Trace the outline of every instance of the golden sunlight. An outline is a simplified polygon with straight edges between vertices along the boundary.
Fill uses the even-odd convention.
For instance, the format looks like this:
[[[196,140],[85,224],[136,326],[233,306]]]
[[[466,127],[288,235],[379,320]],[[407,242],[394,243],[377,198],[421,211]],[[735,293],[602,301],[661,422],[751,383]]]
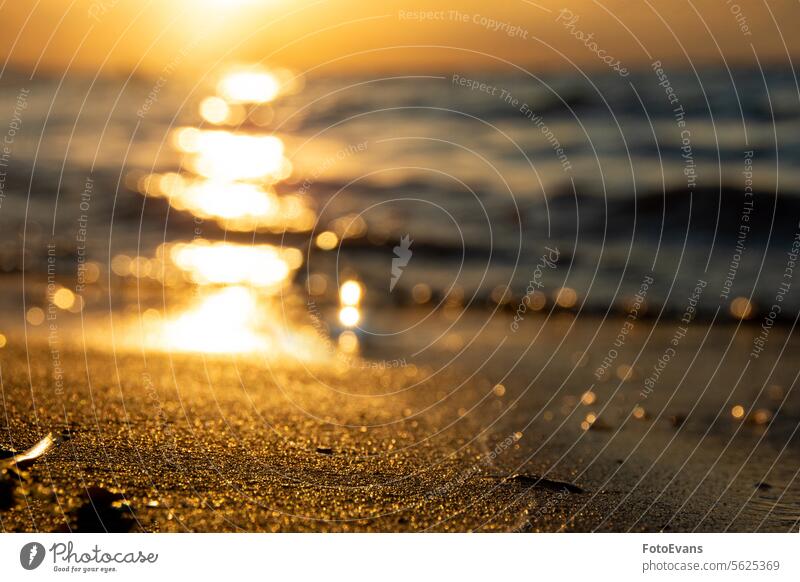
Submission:
[[[230,103],[266,103],[272,101],[281,93],[281,83],[276,76],[267,71],[261,70],[243,70],[230,73],[222,78],[217,87],[219,94]]]
[[[217,5],[224,6],[238,6],[251,4],[263,4],[267,3],[263,0],[205,0],[206,2]]]
[[[362,296],[362,287],[360,283],[354,280],[348,280],[341,285],[340,292],[340,299],[343,306],[358,306]]]
[[[189,165],[194,172],[203,176],[220,180],[246,180],[261,179],[277,181],[288,177],[291,173],[291,164],[284,156],[284,144],[280,138],[269,135],[238,134],[223,130],[202,130],[194,128],[179,128],[173,136],[176,147],[184,153],[192,155]]]
[[[206,180],[182,180],[168,195],[175,208],[189,211],[204,218],[217,217],[224,219],[251,218],[269,218],[279,210],[279,201],[274,192],[266,190],[255,184],[242,182],[221,182]]]
[[[289,275],[302,264],[302,253],[296,249],[275,247],[271,245],[242,245],[220,242],[195,241],[191,243],[177,243],[170,249],[169,256],[176,266],[189,273],[193,281],[201,285],[212,284],[246,284],[261,288],[278,289],[288,282]]]
[[[346,327],[355,327],[361,319],[361,314],[358,308],[363,295],[363,287],[358,281],[352,280],[348,280],[343,283],[339,292],[340,302],[342,306],[339,312],[339,320],[342,325]]]
[[[218,97],[212,96],[204,99],[200,104],[199,111],[204,120],[210,123],[217,125],[227,122],[231,113],[230,107],[226,101]]]
[[[196,304],[178,315],[161,322],[160,318],[150,322],[145,332],[148,347],[170,351],[212,354],[258,354],[264,357],[290,359],[311,363],[324,363],[330,355],[313,326],[300,326],[296,322],[288,324],[271,299],[254,289],[243,286],[231,286],[205,292]]]
[[[361,317],[360,313],[357,307],[351,306],[344,306],[339,312],[339,319],[342,325],[346,327],[352,327],[356,326],[359,322]]]
[[[171,206],[181,211],[186,211],[197,217],[216,220],[226,229],[237,231],[254,231],[258,230],[300,232],[308,230],[314,226],[316,215],[303,197],[292,195],[279,196],[271,189],[254,183],[194,178],[175,173],[148,175],[140,179],[137,184],[139,191],[150,196],[167,198]]]
[[[256,351],[269,347],[266,339],[257,333],[255,326],[258,319],[257,305],[252,290],[236,286],[223,289],[203,299],[197,307],[164,324],[161,344],[167,349],[182,351],[194,351],[206,353],[231,353]]]

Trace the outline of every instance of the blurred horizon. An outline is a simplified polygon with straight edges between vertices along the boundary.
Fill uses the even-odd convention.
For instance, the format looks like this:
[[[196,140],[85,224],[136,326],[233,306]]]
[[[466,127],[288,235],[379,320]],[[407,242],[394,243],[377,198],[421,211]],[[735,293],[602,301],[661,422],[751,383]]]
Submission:
[[[453,8],[440,0],[370,3],[354,0],[175,0],[137,5],[129,0],[78,0],[66,7],[44,0],[29,7],[0,3],[4,26],[17,33],[3,36],[0,96],[13,106],[7,176],[3,175],[3,229],[10,235],[0,249],[0,270],[10,273],[47,273],[51,238],[64,251],[64,274],[74,274],[76,220],[92,221],[83,251],[94,273],[171,283],[241,286],[248,283],[267,296],[292,284],[318,304],[337,303],[338,278],[354,278],[364,286],[367,304],[437,311],[439,305],[509,309],[527,295],[528,267],[547,247],[559,250],[538,281],[537,310],[625,313],[643,281],[653,279],[648,298],[650,312],[680,317],[685,297],[700,280],[724,289],[694,302],[703,318],[723,311],[734,321],[756,320],[770,304],[784,271],[782,249],[794,240],[800,197],[797,80],[787,56],[797,51],[776,25],[791,22],[800,4],[759,8],[754,2],[567,2],[515,0],[499,6],[468,0]],[[752,175],[759,204],[750,217],[746,246],[740,235],[741,189],[744,174]],[[402,240],[413,240],[414,260],[395,289],[389,271]],[[800,297],[786,300],[782,318],[800,313]],[[197,256],[222,270],[192,274]],[[254,261],[272,276],[252,281],[247,267]],[[214,325],[226,322],[215,299],[209,307]],[[183,321],[184,337],[198,337],[196,320]],[[255,258],[239,246],[247,235],[258,248]],[[181,275],[165,271],[161,263],[172,261]],[[272,247],[291,245],[288,257]],[[246,307],[248,294],[233,302]],[[198,248],[180,246],[203,239]]]
[[[601,48],[631,70],[646,68],[655,58],[673,67],[769,66],[800,56],[800,42],[778,30],[777,24],[798,21],[800,5],[793,3],[766,5],[749,0],[736,3],[715,1],[632,3],[614,0],[602,4],[586,0],[562,2],[517,0],[501,5],[488,5],[485,1],[465,0],[455,8],[443,1],[393,0],[372,5],[356,0],[175,0],[141,3],[124,0],[75,0],[66,11],[59,0],[41,0],[35,4],[1,2],[0,7],[5,33],[0,40],[1,68],[30,73],[158,74],[165,67],[175,68],[175,75],[192,74],[230,62],[263,62],[318,74],[357,74],[375,72],[441,72],[451,70],[489,71],[522,67],[536,73],[608,70],[605,64],[576,35],[591,35]]]

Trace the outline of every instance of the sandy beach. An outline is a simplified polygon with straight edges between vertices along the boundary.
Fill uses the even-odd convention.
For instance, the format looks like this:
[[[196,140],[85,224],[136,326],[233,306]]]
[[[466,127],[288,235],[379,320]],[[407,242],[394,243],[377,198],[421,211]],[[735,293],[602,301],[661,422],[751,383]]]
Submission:
[[[797,388],[800,240],[800,93],[792,55],[779,25],[797,20],[797,6],[720,3],[676,11],[670,1],[633,9],[628,3],[460,2],[458,11],[441,3],[215,0],[144,3],[96,1],[77,9],[46,0],[31,8],[0,2],[3,23],[0,146],[0,532],[796,532],[800,523],[800,393]]]
[[[58,444],[21,470],[4,469],[0,521],[4,531],[549,531],[789,531],[797,528],[799,496],[797,430],[800,407],[791,366],[771,366],[797,348],[788,328],[775,328],[768,355],[742,373],[757,327],[695,323],[651,393],[642,397],[643,380],[657,364],[676,327],[671,323],[638,322],[619,358],[632,366],[625,376],[597,382],[597,371],[623,320],[562,315],[530,317],[516,334],[509,333],[512,316],[474,313],[459,318],[452,351],[426,351],[414,362],[391,368],[385,363],[394,351],[373,351],[370,359],[332,363],[281,364],[239,356],[176,355],[152,351],[83,349],[79,341],[59,347],[63,389],[53,383],[51,348],[39,338],[14,338],[2,351],[2,448],[7,458],[52,433]],[[421,339],[442,328],[442,321],[429,321],[418,330]],[[735,405],[747,407],[743,418],[731,416]]]

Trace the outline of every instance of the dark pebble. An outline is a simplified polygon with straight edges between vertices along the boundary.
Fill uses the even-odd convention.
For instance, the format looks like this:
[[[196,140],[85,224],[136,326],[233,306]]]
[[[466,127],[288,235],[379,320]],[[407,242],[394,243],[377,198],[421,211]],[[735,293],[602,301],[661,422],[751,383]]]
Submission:
[[[131,531],[135,522],[129,507],[118,504],[126,498],[120,493],[114,493],[105,488],[92,486],[87,491],[84,502],[74,513],[76,530],[80,532],[101,533],[123,533]]]
[[[571,483],[552,480],[533,475],[515,474],[505,479],[510,482],[518,483],[526,487],[536,488],[559,492],[566,491],[570,493],[584,493],[583,489]]]
[[[686,420],[686,416],[682,414],[676,414],[669,418],[670,422],[673,427],[677,428],[683,425]]]

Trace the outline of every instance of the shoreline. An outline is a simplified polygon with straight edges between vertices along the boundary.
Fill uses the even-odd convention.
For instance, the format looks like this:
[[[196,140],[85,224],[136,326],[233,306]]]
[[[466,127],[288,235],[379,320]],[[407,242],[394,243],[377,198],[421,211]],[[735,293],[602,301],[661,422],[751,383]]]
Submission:
[[[587,319],[531,321],[527,328],[500,341],[506,322],[488,322],[470,313],[460,321],[464,343],[458,350],[428,351],[401,369],[338,367],[321,362],[288,363],[238,356],[211,356],[91,349],[87,353],[72,343],[61,350],[64,392],[57,394],[50,373],[46,345],[32,341],[29,354],[11,344],[0,351],[5,427],[0,436],[0,450],[25,449],[49,433],[63,437],[58,447],[33,463],[0,514],[4,531],[86,531],[103,526],[128,531],[718,531],[789,531],[800,517],[800,485],[794,473],[800,400],[791,383],[791,370],[778,369],[770,379],[780,392],[741,380],[738,366],[721,365],[731,329],[694,325],[675,361],[664,371],[657,389],[644,400],[638,393],[646,366],[625,356],[621,361],[635,370],[631,378],[591,383],[592,361],[576,360],[577,349],[596,335],[598,343],[612,336],[620,318],[596,329]],[[638,322],[628,349],[634,355],[650,331],[656,335],[645,357],[656,358],[665,335]],[[409,349],[399,341],[389,349],[364,345],[372,360]],[[734,402],[753,410],[741,419],[730,418]],[[752,415],[763,408],[772,414],[767,421]],[[778,358],[780,345],[776,342],[769,355]],[[736,354],[744,348],[730,336]],[[689,382],[684,362],[693,362]],[[92,502],[103,510],[93,519]],[[419,337],[429,337],[428,328],[420,328]]]

